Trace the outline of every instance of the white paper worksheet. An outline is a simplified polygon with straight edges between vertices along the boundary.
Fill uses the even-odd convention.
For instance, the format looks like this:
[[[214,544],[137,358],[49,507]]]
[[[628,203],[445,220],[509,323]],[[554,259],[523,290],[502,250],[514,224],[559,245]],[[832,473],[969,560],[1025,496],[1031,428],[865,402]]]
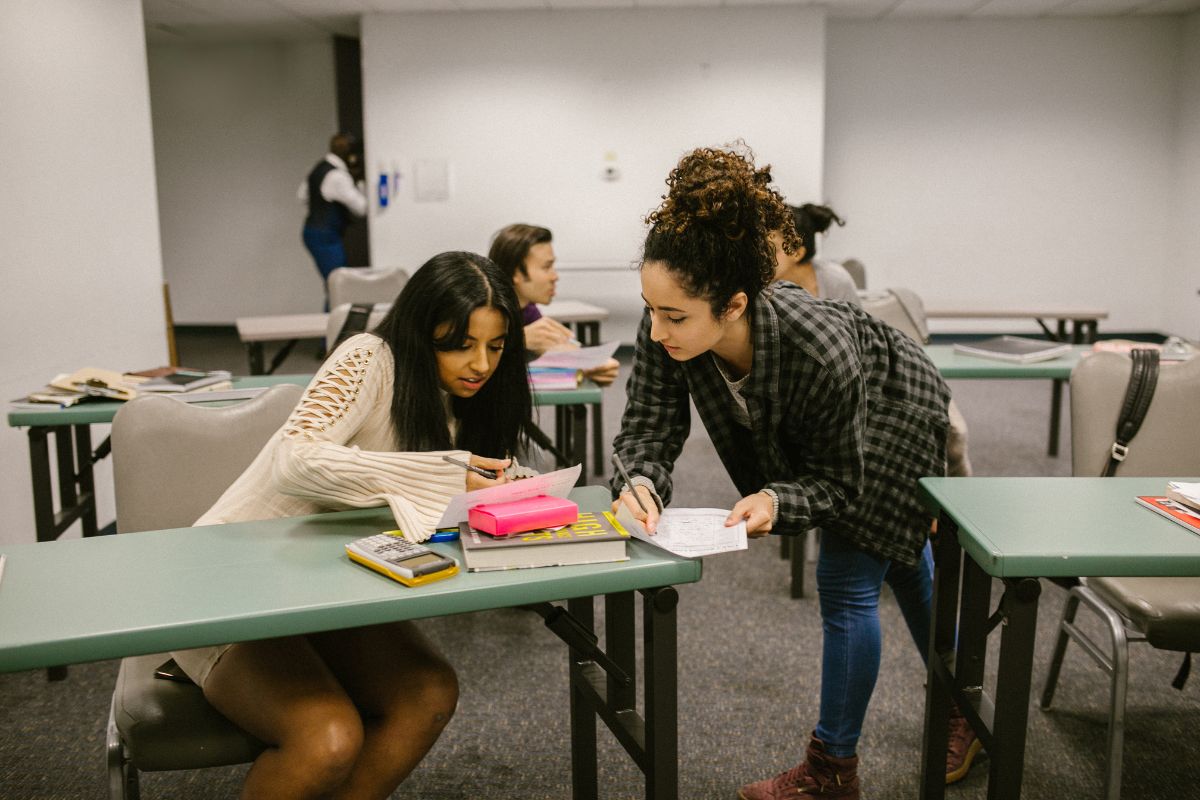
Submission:
[[[561,368],[582,370],[593,369],[602,365],[612,358],[620,342],[614,341],[593,346],[550,351],[540,357],[529,364],[530,368]]]
[[[648,534],[623,504],[618,511],[618,520],[634,537],[677,555],[694,558],[747,549],[747,538],[745,522],[741,521],[737,525],[726,527],[724,523],[729,514],[728,510],[708,508],[667,508],[662,512],[654,535]]]

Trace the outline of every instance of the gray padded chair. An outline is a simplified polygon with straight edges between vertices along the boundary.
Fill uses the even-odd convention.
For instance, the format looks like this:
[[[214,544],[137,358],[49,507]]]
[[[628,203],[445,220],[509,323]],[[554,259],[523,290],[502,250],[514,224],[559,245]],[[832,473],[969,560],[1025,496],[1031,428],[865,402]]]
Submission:
[[[128,402],[113,418],[112,436],[118,532],[122,533],[191,526],[247,467],[273,433],[281,427],[301,397],[302,387],[282,383],[245,402],[217,408],[206,408],[161,396],[144,396]],[[137,800],[139,772],[201,768],[249,762],[256,758],[265,745],[240,729],[209,705],[198,686],[154,678],[154,669],[170,657],[164,652],[122,659],[114,691],[107,731],[109,787],[111,800]]]
[[[380,269],[355,267],[344,267],[333,270],[330,274],[327,283],[327,287],[330,309],[344,304],[363,303],[392,303],[406,284],[409,276],[405,270],[397,268]]]
[[[841,262],[843,266],[851,276],[857,289],[861,291],[867,288],[866,284],[865,267],[863,263],[859,260],[854,258],[850,258]]]
[[[893,288],[885,290],[859,293],[864,310],[894,327],[922,344],[927,344],[930,339],[924,306],[919,296],[909,288]],[[954,477],[966,477],[972,474],[968,451],[968,430],[966,421],[953,398],[949,405],[950,428],[947,439],[947,475]]]
[[[349,303],[344,303],[331,308],[327,322],[326,337],[330,351],[339,343],[339,336],[345,323],[349,312],[353,304]],[[385,303],[374,303],[366,325],[363,330],[369,331],[374,329],[383,319],[391,307],[391,302]]]
[[[1128,677],[1128,643],[1143,641],[1156,648],[1187,653],[1200,651],[1200,578],[1088,578],[1069,591],[1040,704],[1044,710],[1051,706],[1068,640],[1074,640],[1110,677],[1110,691],[1105,798],[1115,800],[1120,797],[1125,708]],[[1153,400],[1117,474],[1121,476],[1161,476],[1190,478],[1200,474],[1200,428],[1194,421],[1200,402],[1200,356],[1183,363],[1162,362]],[[1082,360],[1071,375],[1072,470],[1075,476],[1101,475],[1115,437],[1116,425],[1131,370],[1131,358],[1125,354],[1098,352]],[[1099,642],[1074,623],[1081,603],[1102,618],[1105,635]]]

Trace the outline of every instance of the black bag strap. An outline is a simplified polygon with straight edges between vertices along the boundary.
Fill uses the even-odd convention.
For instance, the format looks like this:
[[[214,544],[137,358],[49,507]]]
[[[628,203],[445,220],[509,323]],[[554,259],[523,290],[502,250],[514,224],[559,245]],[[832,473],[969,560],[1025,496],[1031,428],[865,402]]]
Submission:
[[[1109,457],[1101,476],[1109,477],[1115,474],[1121,462],[1127,457],[1129,444],[1139,431],[1155,392],[1159,368],[1159,355],[1157,350],[1138,348],[1131,351],[1132,369],[1117,424],[1115,439],[1110,449]]]
[[[1172,682],[1173,688],[1182,691],[1185,686],[1189,676],[1191,668],[1192,656],[1192,652],[1185,652],[1184,657],[1175,677]]]
[[[367,329],[370,315],[373,310],[373,304],[356,304],[351,305],[344,322],[337,335],[336,339],[330,347],[331,350],[339,345],[346,339]]]

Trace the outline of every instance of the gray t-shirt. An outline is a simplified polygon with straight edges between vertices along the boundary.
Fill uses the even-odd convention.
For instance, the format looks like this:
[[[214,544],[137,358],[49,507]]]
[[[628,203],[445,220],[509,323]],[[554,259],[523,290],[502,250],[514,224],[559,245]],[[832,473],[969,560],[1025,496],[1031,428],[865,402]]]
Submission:
[[[840,263],[818,258],[814,258],[812,262],[819,292],[821,299],[850,302],[855,305],[861,305],[853,279],[848,272]]]

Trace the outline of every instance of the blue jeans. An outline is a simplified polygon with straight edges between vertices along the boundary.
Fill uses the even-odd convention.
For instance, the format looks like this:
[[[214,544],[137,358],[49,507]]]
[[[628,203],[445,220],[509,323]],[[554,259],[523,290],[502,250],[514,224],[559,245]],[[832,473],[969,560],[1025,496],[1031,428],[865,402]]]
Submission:
[[[304,226],[302,235],[303,243],[313,257],[323,282],[327,281],[330,273],[335,269],[346,266],[346,257],[341,235],[337,230]],[[328,311],[328,301],[326,297],[325,310]]]
[[[924,660],[929,642],[932,594],[932,549],[927,541],[917,567],[904,566],[862,551],[840,536],[824,531],[822,535],[817,568],[817,580],[824,635],[819,722],[814,733],[832,756],[841,758],[854,756],[867,708],[880,670],[881,636],[878,605],[882,584],[886,581],[896,597],[909,631]]]

